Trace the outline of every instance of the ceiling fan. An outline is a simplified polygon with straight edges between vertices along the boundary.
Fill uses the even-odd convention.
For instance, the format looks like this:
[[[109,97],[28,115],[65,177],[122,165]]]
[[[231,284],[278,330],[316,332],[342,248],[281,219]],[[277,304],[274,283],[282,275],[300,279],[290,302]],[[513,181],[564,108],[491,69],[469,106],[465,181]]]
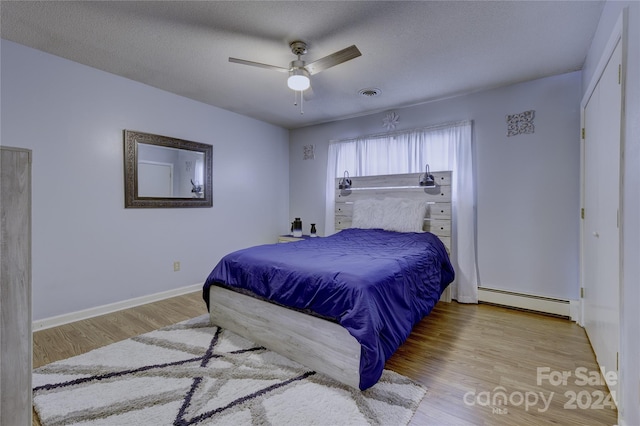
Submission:
[[[281,67],[237,58],[229,57],[229,62],[243,64],[277,71],[289,74],[288,82],[288,87],[295,91],[303,92],[310,89],[310,76],[318,73],[329,68],[340,64],[357,57],[361,56],[361,53],[355,45],[353,45],[307,64],[300,58],[307,53],[307,44],[302,41],[293,41],[289,45],[293,54],[299,58],[290,62],[289,67]]]

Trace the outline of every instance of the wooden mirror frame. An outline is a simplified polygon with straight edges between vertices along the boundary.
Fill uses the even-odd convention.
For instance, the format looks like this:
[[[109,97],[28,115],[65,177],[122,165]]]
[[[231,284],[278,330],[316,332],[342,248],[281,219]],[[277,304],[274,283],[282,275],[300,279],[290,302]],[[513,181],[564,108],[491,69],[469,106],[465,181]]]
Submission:
[[[125,208],[179,208],[212,207],[212,149],[211,145],[158,135],[128,130],[124,130],[124,180]],[[142,143],[152,145],[204,153],[204,194],[202,198],[138,197],[138,143]]]

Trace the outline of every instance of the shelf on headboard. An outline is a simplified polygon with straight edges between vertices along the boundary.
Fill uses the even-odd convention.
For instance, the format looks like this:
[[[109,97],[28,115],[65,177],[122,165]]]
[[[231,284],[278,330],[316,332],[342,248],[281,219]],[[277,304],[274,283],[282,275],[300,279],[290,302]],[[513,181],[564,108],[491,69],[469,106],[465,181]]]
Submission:
[[[404,189],[434,189],[438,186],[433,186],[429,187],[425,186],[414,185],[410,186],[386,186],[372,187],[350,188],[349,190],[353,191],[372,190],[377,190],[384,189],[382,190]]]
[[[340,201],[340,203],[349,205],[354,203],[354,201]],[[436,201],[426,201],[427,206],[428,205],[437,204],[439,203]]]

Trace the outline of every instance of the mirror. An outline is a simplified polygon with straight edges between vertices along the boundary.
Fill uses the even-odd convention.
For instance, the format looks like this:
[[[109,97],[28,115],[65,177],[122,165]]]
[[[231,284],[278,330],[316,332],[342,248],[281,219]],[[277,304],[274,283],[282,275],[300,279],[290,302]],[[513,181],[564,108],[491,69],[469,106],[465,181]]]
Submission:
[[[162,208],[185,207],[212,207],[212,146],[205,144],[141,132],[124,130],[124,141],[125,208]]]

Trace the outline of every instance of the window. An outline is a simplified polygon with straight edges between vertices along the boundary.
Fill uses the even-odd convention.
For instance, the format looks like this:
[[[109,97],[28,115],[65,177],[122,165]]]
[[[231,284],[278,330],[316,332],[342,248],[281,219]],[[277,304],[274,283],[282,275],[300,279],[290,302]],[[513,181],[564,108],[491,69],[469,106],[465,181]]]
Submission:
[[[362,176],[422,172],[428,163],[431,171],[452,170],[452,207],[453,211],[451,259],[456,271],[456,279],[452,285],[452,297],[462,303],[477,303],[478,276],[476,258],[476,234],[475,187],[473,167],[472,132],[472,123],[468,121],[450,123],[426,128],[333,141],[329,144],[326,191],[325,235],[335,233],[334,218],[335,190],[335,177],[342,177],[345,170],[352,176]]]

